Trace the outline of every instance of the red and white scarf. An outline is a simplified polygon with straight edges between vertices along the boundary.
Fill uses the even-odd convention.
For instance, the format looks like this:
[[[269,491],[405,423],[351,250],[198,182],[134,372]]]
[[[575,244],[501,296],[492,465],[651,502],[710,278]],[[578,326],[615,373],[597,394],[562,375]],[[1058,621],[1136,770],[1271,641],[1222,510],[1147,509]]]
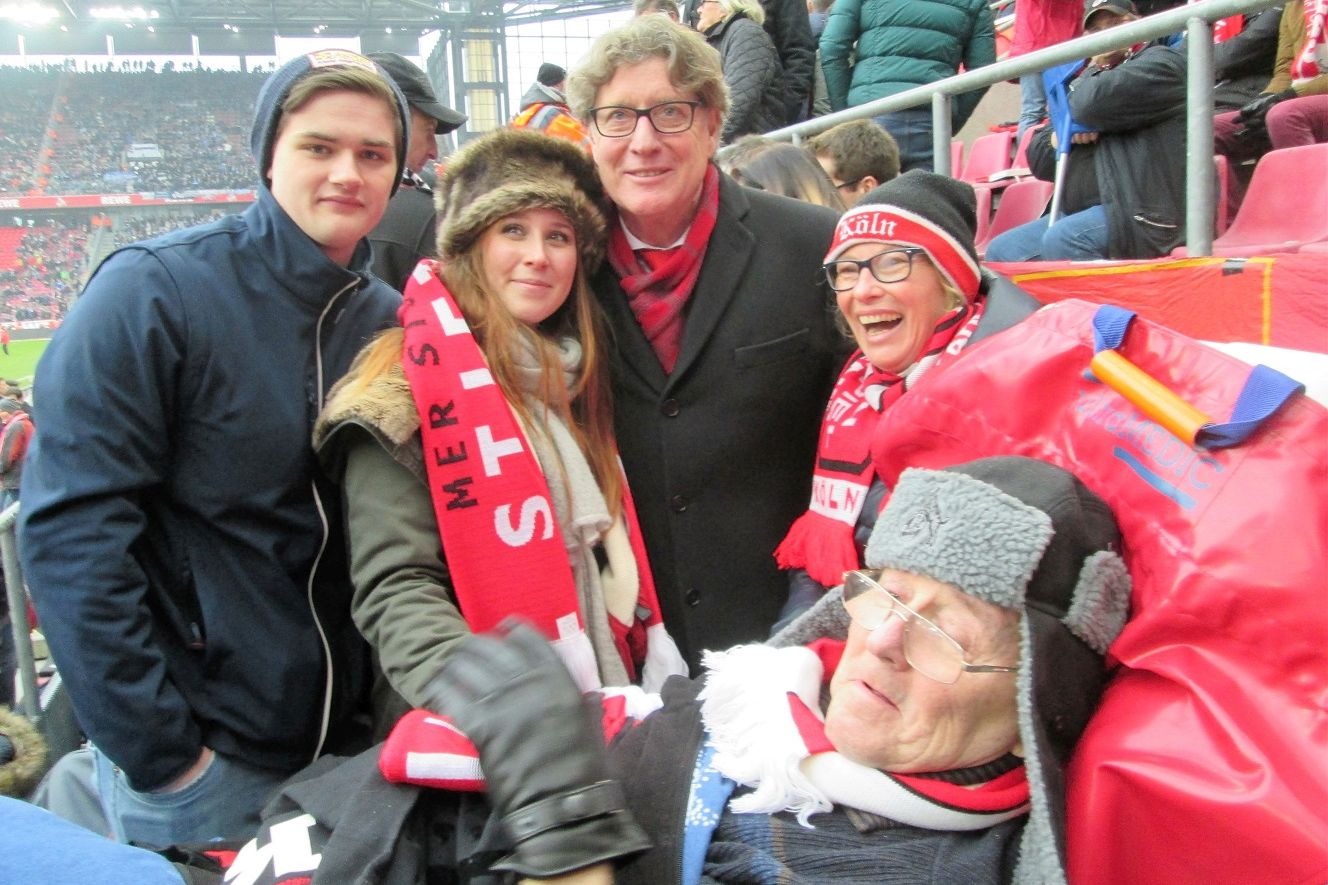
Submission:
[[[543,471],[456,303],[439,278],[435,262],[424,261],[412,273],[399,314],[405,334],[401,362],[419,413],[427,480],[458,606],[472,632],[488,631],[509,615],[522,615],[547,635],[579,686],[588,691],[601,685],[594,652],[579,610],[575,581]],[[639,576],[638,612],[649,612],[632,625],[622,649],[633,648],[638,654],[624,654],[624,665],[633,679],[639,671],[654,686],[681,669],[681,658],[664,628],[633,505],[624,480],[623,513]]]
[[[666,373],[672,372],[680,351],[684,324],[684,311],[694,289],[710,238],[717,220],[719,173],[713,164],[707,168],[698,208],[682,244],[673,249],[643,250],[641,255],[632,248],[620,223],[611,225],[608,249],[609,262],[619,277],[630,306]]]
[[[1293,62],[1290,73],[1293,82],[1311,79],[1328,72],[1328,0],[1305,0],[1303,5],[1304,13],[1305,41]]]
[[[837,752],[825,735],[819,700],[820,689],[842,656],[843,642],[822,639],[810,647],[776,649],[761,645],[739,646],[726,652],[706,653],[707,684],[700,698],[707,737],[716,750],[713,765],[718,772],[753,791],[730,802],[734,813],[793,812],[807,826],[811,815],[841,805],[876,814],[904,824],[936,830],[967,831],[982,829],[1027,813],[1031,799],[1023,765],[978,786],[962,786],[931,778],[887,773],[853,761]],[[399,720],[379,754],[379,769],[387,781],[460,791],[483,792],[486,786],[476,747],[447,717],[416,709]],[[658,696],[630,688],[601,691],[602,725],[606,742],[621,730],[661,707]]]
[[[808,511],[797,519],[775,552],[778,565],[783,569],[804,568],[816,582],[828,588],[841,583],[844,572],[860,567],[860,558],[853,532],[874,475],[869,444],[879,418],[907,389],[928,372],[940,367],[959,353],[975,331],[985,305],[985,299],[948,312],[939,320],[918,361],[901,375],[874,368],[858,350],[841,370],[823,419],[813,477],[812,494]]]
[[[739,646],[724,652],[707,652],[703,660],[709,676],[701,696],[703,720],[710,744],[716,749],[712,765],[718,772],[753,791],[731,801],[729,808],[736,813],[793,812],[805,827],[810,816],[841,805],[876,814],[900,823],[933,830],[964,831],[983,829],[1029,812],[1029,787],[1023,765],[973,788],[931,778],[885,772],[854,761],[838,753],[825,735],[820,693],[843,653],[843,641],[821,640],[811,646],[778,649],[763,645]]]

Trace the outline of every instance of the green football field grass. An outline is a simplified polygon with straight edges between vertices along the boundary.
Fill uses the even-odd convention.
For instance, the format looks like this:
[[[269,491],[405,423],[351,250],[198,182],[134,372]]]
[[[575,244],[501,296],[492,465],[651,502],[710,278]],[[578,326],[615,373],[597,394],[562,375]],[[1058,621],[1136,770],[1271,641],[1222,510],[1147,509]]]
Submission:
[[[0,378],[16,380],[26,389],[30,387],[36,363],[49,342],[49,338],[10,340],[8,356],[0,352]]]

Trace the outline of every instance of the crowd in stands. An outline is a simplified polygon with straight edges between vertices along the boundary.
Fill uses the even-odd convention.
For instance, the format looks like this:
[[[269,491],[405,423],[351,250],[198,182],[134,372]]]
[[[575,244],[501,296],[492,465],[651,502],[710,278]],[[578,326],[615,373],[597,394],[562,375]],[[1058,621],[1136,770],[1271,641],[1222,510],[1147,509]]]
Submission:
[[[0,324],[36,320],[59,320],[78,293],[87,269],[88,247],[91,225],[86,221],[54,223],[26,229],[12,249],[5,249],[0,261]],[[6,233],[15,229],[0,229]]]
[[[94,264],[93,247],[100,256],[126,245],[188,226],[218,219],[238,209],[238,205],[230,210],[216,209],[208,211],[174,210],[115,220],[103,215],[91,218],[45,221],[30,227],[0,227],[0,324],[30,321],[59,321],[80,290]],[[109,236],[96,246],[93,236],[99,227],[108,228]]]
[[[256,184],[244,136],[263,74],[199,69],[158,71],[145,69],[84,72],[6,69],[0,73],[0,86],[14,101],[0,112],[0,140],[5,148],[5,159],[0,160],[0,191],[27,194],[73,194],[245,189]]]
[[[210,222],[221,218],[234,211],[217,209],[201,213],[183,210],[177,211],[159,212],[138,217],[118,220],[113,227],[112,238],[113,248],[117,248],[188,226]]]
[[[0,76],[5,100],[0,106],[0,193],[25,191],[30,184],[45,134],[47,121],[56,89],[57,77],[49,73],[35,70],[5,70]]]

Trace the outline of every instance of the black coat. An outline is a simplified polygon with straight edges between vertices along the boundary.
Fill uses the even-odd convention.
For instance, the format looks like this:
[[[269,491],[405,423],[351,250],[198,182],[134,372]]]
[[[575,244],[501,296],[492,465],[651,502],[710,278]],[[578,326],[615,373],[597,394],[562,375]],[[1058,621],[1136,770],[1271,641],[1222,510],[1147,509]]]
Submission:
[[[614,338],[613,374],[617,438],[636,505],[667,628],[694,667],[702,650],[764,638],[786,597],[785,579],[772,553],[795,518],[806,510],[821,415],[848,344],[835,328],[833,300],[818,273],[837,217],[829,209],[743,188],[721,175],[718,220],[689,303],[680,354],[673,373],[666,375],[635,317],[611,267],[602,268],[593,286],[605,309]]]
[[[1183,50],[1152,44],[1111,70],[1089,69],[1072,84],[1069,107],[1076,120],[1101,132],[1095,156],[1098,189],[1108,217],[1109,257],[1115,259],[1158,257],[1183,244],[1185,231],[1185,135],[1186,59]]]
[[[705,34],[707,41],[720,53],[723,75],[730,91],[730,106],[724,122],[721,141],[727,145],[743,135],[768,132],[783,125],[787,114],[784,102],[784,86],[777,52],[771,39],[761,27],[739,12],[732,17],[713,25]]]
[[[1248,19],[1240,33],[1214,47],[1213,61],[1216,84],[1214,92],[1214,104],[1216,112],[1238,109],[1259,95],[1267,85],[1275,67],[1282,8],[1273,8],[1257,13]]]
[[[436,257],[436,224],[433,192],[403,184],[389,202],[382,219],[368,236],[373,251],[372,270],[380,278],[399,291],[403,291],[410,274],[421,259]]]

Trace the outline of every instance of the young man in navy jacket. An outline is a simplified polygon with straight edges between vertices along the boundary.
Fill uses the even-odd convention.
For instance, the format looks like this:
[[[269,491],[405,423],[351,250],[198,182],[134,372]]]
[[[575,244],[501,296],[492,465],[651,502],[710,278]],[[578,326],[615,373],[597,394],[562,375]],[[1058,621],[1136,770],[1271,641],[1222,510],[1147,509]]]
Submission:
[[[343,565],[337,498],[316,474],[309,436],[324,395],[365,342],[394,321],[399,295],[371,274],[367,233],[377,224],[401,177],[411,114],[401,93],[372,61],[350,52],[330,50],[299,57],[272,74],[260,93],[250,142],[262,179],[256,202],[245,213],[126,247],[104,260],[48,347],[34,379],[40,432],[27,455],[19,539],[21,559],[49,645],[94,751],[100,799],[117,839],[155,845],[247,834],[272,787],[349,734],[365,688],[363,644],[348,617],[350,588]]]

